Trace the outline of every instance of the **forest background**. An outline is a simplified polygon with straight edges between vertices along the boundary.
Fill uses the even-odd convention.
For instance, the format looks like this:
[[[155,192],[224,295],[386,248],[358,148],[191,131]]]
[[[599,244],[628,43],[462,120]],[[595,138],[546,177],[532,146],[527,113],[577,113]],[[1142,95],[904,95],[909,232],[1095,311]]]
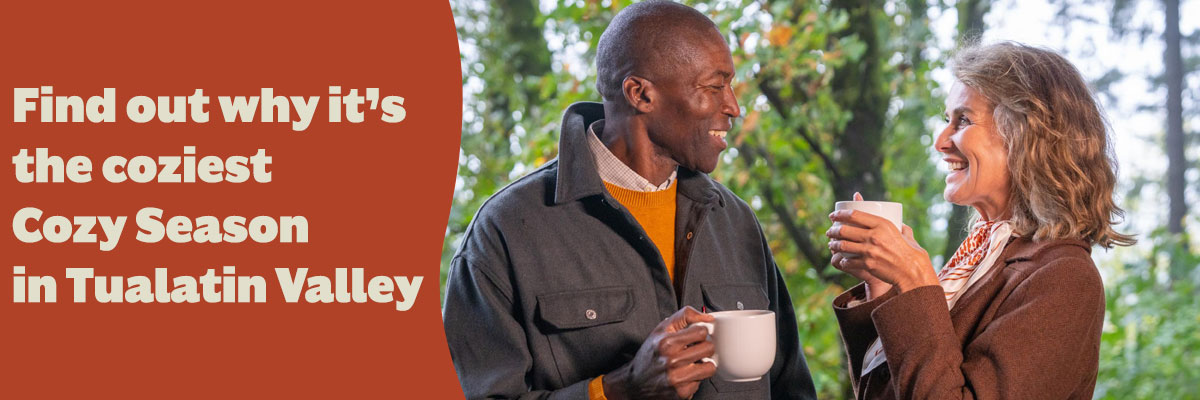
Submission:
[[[1134,247],[1092,251],[1105,282],[1107,300],[1096,399],[1200,398],[1200,267],[1200,244],[1189,238],[1198,228],[1197,213],[1187,206],[1200,194],[1199,141],[1194,140],[1200,120],[1200,0],[964,0],[715,0],[685,2],[710,16],[727,36],[737,70],[733,86],[744,114],[730,133],[730,144],[713,175],[754,207],[792,296],[804,349],[820,399],[852,398],[831,299],[857,281],[831,267],[824,236],[832,203],[860,191],[867,198],[903,202],[906,221],[939,267],[962,239],[971,211],[942,200],[945,171],[931,145],[934,132],[942,127],[943,98],[953,78],[945,65],[964,39],[1014,40],[1055,49],[1077,65],[1106,109],[1121,170],[1117,202],[1129,212],[1120,230],[1135,233],[1140,242]],[[559,118],[569,103],[597,100],[593,59],[597,40],[612,16],[630,0],[452,0],[462,56],[464,103],[460,163],[443,252],[443,273],[475,211],[494,191],[556,157]]]

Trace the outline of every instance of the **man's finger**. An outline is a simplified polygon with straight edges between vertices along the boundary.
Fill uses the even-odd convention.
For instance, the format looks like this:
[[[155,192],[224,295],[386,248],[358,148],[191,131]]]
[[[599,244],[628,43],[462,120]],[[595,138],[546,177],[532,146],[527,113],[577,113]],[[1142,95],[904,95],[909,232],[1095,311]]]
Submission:
[[[693,364],[707,357],[711,357],[715,352],[715,344],[710,341],[703,341],[685,348],[681,351],[673,355],[668,356],[667,362],[668,368],[679,368],[689,364]]]
[[[692,324],[699,322],[712,322],[716,319],[711,315],[701,312],[690,306],[686,306],[676,313],[682,312],[684,321],[689,326]]]
[[[716,372],[716,365],[710,362],[701,362],[699,363],[694,363],[678,368],[673,369],[668,372],[668,382],[678,389],[682,386],[701,381],[713,377]]]
[[[697,322],[713,322],[714,318],[710,315],[698,311],[694,308],[690,306],[685,306],[676,312],[666,320],[661,323],[662,331],[669,333],[678,332],[688,327]]]
[[[700,383],[699,381],[690,381],[677,386],[675,386],[676,390],[676,394],[679,399],[691,399],[694,394],[698,390]]]
[[[692,326],[677,332],[664,334],[664,336],[659,342],[659,354],[668,355],[676,354],[689,346],[695,345],[706,340],[708,335],[708,331],[706,327],[700,326]]]

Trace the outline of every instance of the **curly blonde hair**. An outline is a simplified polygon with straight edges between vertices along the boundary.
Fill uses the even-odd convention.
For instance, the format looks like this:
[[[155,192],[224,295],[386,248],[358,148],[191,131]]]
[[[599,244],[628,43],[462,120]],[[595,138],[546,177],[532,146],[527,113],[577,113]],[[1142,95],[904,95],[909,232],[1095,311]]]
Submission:
[[[981,93],[990,102],[997,130],[1007,144],[1010,190],[1011,224],[1016,234],[1035,240],[1079,239],[1108,248],[1118,245],[1131,245],[1137,241],[1131,236],[1114,231],[1113,226],[1122,220],[1124,212],[1113,200],[1117,166],[1108,136],[1109,126],[1099,105],[1076,68],[1062,56],[1052,51],[1011,42],[1001,42],[987,45],[972,45],[962,49],[955,55],[952,72],[959,81]]]

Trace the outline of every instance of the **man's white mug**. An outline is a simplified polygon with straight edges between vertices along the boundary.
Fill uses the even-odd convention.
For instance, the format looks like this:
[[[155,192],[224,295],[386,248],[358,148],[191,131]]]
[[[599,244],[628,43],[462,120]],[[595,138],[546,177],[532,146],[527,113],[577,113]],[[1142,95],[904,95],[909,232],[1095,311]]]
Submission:
[[[773,365],[776,354],[776,335],[775,312],[767,310],[734,310],[708,313],[716,320],[712,323],[700,322],[693,324],[706,327],[715,346],[714,357],[703,360],[715,363],[717,369],[717,378],[728,381],[741,382],[757,381],[768,372]]]
[[[893,223],[897,230],[902,231],[902,204],[894,202],[874,201],[840,201],[835,203],[835,211],[846,210],[854,210],[863,212],[882,217]],[[842,252],[843,256],[847,258],[857,258],[859,254]]]

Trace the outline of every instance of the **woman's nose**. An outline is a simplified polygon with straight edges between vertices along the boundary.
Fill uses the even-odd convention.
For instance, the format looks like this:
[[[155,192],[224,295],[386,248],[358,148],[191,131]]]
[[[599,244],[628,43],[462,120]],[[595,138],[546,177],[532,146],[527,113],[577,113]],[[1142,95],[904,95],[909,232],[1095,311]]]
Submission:
[[[950,126],[948,126],[936,134],[933,145],[934,149],[942,153],[947,153],[954,150],[954,145],[951,139],[952,133]]]

